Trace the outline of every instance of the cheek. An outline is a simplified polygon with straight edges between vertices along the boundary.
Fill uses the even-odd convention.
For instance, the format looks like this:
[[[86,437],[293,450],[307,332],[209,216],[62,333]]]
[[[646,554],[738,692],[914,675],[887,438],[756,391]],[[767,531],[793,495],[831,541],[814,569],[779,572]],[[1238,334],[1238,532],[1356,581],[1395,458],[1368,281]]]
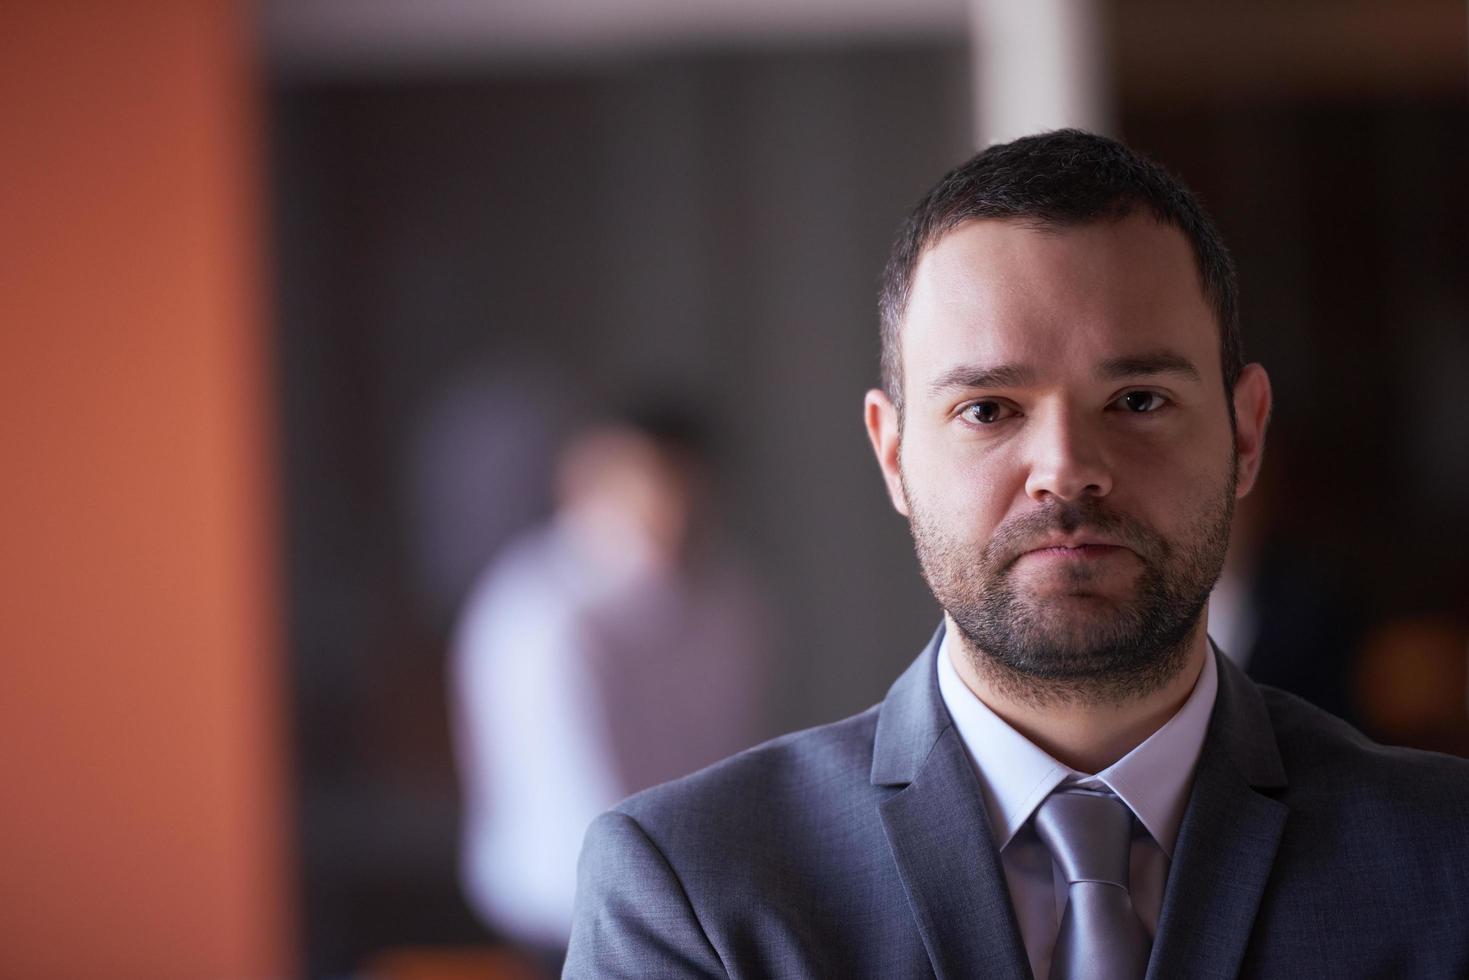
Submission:
[[[1113,486],[1114,503],[1144,520],[1156,530],[1171,536],[1193,532],[1202,517],[1215,514],[1225,496],[1232,473],[1231,457],[1201,452],[1174,453],[1170,454],[1156,452],[1126,460],[1120,471],[1128,475]]]
[[[1144,486],[1186,488],[1214,485],[1232,467],[1233,438],[1226,426],[1200,425],[1148,434],[1118,434],[1107,443],[1115,480],[1124,479]]]
[[[995,527],[1005,518],[1023,485],[1023,476],[998,453],[979,453],[968,447],[945,446],[943,451],[929,452],[916,445],[902,457],[904,479],[910,503],[929,521],[940,525],[950,538],[969,541],[986,541]]]

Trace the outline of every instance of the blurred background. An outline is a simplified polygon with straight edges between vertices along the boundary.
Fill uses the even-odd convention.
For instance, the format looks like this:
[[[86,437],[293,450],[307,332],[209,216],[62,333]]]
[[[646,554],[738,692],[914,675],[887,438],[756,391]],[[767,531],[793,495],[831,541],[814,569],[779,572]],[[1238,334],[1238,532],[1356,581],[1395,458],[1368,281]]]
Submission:
[[[1298,691],[1388,741],[1469,754],[1469,181],[1469,5],[1462,0],[935,0],[819,2],[199,0],[137,4],[20,2],[0,5],[0,647],[0,977],[536,977],[556,961],[556,888],[535,917],[503,898],[560,878],[549,825],[763,737],[844,716],[877,701],[937,623],[901,520],[889,509],[860,424],[861,393],[877,381],[876,280],[897,222],[936,177],[986,143],[1066,124],[1117,134],[1178,172],[1207,202],[1239,262],[1247,353],[1270,368],[1278,399],[1262,486],[1242,513],[1210,632],[1259,679]],[[512,715],[542,733],[519,744],[501,734]],[[537,801],[512,828],[506,800]]]

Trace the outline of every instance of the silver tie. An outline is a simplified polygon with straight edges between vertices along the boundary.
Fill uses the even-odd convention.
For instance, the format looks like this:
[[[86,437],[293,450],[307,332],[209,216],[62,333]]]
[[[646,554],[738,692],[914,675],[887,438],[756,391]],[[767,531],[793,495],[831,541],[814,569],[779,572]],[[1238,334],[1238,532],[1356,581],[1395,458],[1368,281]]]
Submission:
[[[1128,884],[1133,814],[1126,804],[1110,793],[1070,789],[1055,792],[1042,803],[1035,816],[1035,828],[1069,883],[1068,896],[1052,958],[1050,980],[1138,980],[1145,975],[1151,942],[1133,907]]]

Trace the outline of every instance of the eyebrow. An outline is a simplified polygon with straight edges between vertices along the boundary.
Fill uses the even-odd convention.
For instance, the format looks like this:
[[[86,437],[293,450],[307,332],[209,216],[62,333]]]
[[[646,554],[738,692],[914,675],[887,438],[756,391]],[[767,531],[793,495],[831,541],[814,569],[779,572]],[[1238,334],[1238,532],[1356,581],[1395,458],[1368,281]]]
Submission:
[[[1034,383],[1035,371],[1028,366],[1016,364],[1005,364],[992,367],[972,365],[959,365],[945,372],[934,380],[930,386],[931,393],[938,394],[954,389],[1022,387]]]
[[[1201,374],[1192,362],[1182,355],[1170,350],[1159,350],[1102,361],[1096,373],[1101,380],[1120,380],[1132,377],[1165,374],[1175,375],[1195,381],[1201,381]]]
[[[931,382],[930,391],[936,396],[955,389],[1016,388],[1035,384],[1036,371],[1028,365],[1011,363],[989,367],[978,365],[960,365],[946,371]],[[1170,350],[1158,350],[1108,359],[1099,364],[1095,374],[1102,380],[1118,380],[1143,376],[1171,374],[1195,381],[1201,381],[1201,374],[1192,362],[1182,355]]]

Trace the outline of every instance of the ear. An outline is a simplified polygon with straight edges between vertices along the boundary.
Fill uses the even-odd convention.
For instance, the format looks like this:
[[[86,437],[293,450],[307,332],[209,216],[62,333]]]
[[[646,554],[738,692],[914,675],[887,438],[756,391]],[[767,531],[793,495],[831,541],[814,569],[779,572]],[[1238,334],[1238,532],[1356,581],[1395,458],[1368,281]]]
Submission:
[[[866,393],[864,405],[864,422],[893,506],[901,515],[908,516],[909,512],[901,480],[899,460],[901,433],[897,410],[884,391],[873,388]]]
[[[1245,366],[1236,383],[1232,394],[1236,423],[1235,441],[1238,454],[1237,497],[1244,497],[1254,485],[1262,461],[1264,442],[1272,405],[1271,385],[1265,369],[1257,362]]]

